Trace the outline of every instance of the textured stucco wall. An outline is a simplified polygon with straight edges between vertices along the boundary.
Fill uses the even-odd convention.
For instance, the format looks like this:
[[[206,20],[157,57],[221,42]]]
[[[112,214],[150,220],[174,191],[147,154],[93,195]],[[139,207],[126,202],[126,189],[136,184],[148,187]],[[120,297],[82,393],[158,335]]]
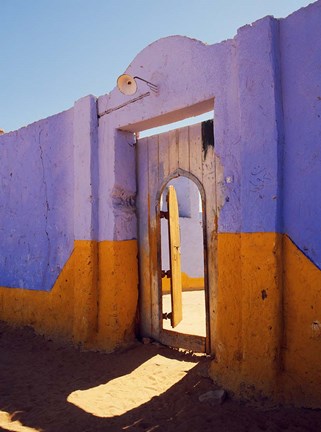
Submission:
[[[0,285],[4,286],[40,290],[50,290],[61,271],[73,248],[73,201],[74,197],[73,158],[73,110],[69,110],[11,133],[0,136],[0,184],[1,190],[0,213]]]
[[[284,130],[285,134],[283,184],[284,192],[284,230],[290,237],[301,251],[321,270],[321,231],[320,227],[321,213],[321,189],[318,185],[321,179],[321,57],[321,28],[320,24],[321,14],[321,3],[317,2],[293,14],[280,22],[280,42],[282,57],[282,84],[284,119]]]
[[[222,125],[222,138],[220,135],[221,123],[215,116],[216,152],[224,167],[225,181],[228,176],[232,180],[224,184],[225,203],[220,214],[219,223],[219,232],[267,232],[280,231],[280,222],[278,204],[282,199],[279,195],[278,169],[279,157],[280,129],[280,120],[278,106],[280,96],[278,92],[278,65],[276,41],[278,32],[277,21],[272,18],[268,17],[240,29],[233,42],[234,49],[233,64],[225,85],[226,90],[231,79],[234,90],[232,94],[226,93],[224,102],[234,102],[233,106],[228,107],[229,112],[225,119],[226,125]]]
[[[289,378],[285,384],[288,392],[304,406],[320,406],[319,392],[321,377],[319,362],[321,355],[321,318],[320,301],[321,267],[321,190],[319,186],[321,182],[321,28],[321,2],[317,2],[280,21],[280,36],[283,104],[284,116],[284,142],[283,181],[284,210],[283,214],[284,232],[287,236],[284,242],[284,360],[284,367]]]
[[[87,347],[94,347],[110,351],[116,347],[133,339],[138,294],[137,287],[137,242],[132,227],[129,240],[122,228],[133,215],[133,199],[128,200],[124,192],[125,183],[115,185],[114,177],[125,161],[127,142],[125,133],[120,133],[125,139],[116,151],[107,143],[99,147],[96,97],[88,96],[75,102],[73,109],[41,121],[15,132],[3,135],[0,141],[2,199],[0,206],[1,259],[0,284],[0,318],[12,323],[32,326],[39,332],[80,343]],[[106,204],[109,212],[103,214],[102,231],[107,225],[110,235],[104,233],[99,243],[99,193],[103,196],[101,208]],[[100,185],[99,164],[102,163],[102,180]],[[135,182],[135,177],[129,176],[131,184]],[[106,155],[106,159],[100,160],[98,155]],[[117,161],[112,158],[113,153],[118,155]]]
[[[211,365],[212,377],[234,390],[242,397],[261,393],[283,401],[305,406],[321,406],[317,389],[321,381],[320,354],[319,296],[321,234],[318,224],[320,217],[320,192],[316,185],[321,182],[320,151],[320,109],[318,97],[320,88],[320,38],[321,2],[317,2],[280,21],[267,18],[239,30],[236,39],[240,122],[237,127],[239,134],[237,151],[233,151],[231,142],[217,142],[216,151],[221,159],[225,174],[237,180],[222,185],[227,201],[220,214],[218,240],[218,279],[216,360]]]

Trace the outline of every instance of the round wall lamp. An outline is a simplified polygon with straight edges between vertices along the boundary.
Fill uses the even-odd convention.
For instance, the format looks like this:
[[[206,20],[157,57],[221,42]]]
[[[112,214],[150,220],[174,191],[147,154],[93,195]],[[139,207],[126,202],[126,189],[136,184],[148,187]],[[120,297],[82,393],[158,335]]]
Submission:
[[[147,84],[148,87],[156,94],[158,90],[158,86],[140,77],[136,76],[132,77],[133,76],[126,74],[122,74],[124,75],[119,76],[117,80],[117,86],[120,92],[124,94],[129,96],[135,94],[137,90],[137,85],[136,80],[140,80]]]

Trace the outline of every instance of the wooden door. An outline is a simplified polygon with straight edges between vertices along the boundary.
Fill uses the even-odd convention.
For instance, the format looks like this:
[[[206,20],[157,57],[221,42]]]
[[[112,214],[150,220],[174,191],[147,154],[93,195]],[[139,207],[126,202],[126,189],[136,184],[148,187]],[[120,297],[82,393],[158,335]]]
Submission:
[[[215,263],[216,253],[216,224],[216,201],[215,194],[216,190],[214,156],[214,143],[208,133],[204,133],[204,122],[196,125],[190,126],[145,138],[139,139],[137,143],[137,200],[139,243],[140,301],[140,326],[142,336],[150,337],[170,346],[183,348],[199,352],[208,352],[212,350],[215,335],[216,267]],[[187,176],[196,183],[200,191],[203,203],[204,251],[204,272],[207,313],[206,337],[187,335],[162,329],[161,282],[160,219],[160,197],[166,185],[170,180],[180,176]],[[213,129],[213,123],[206,122],[209,127]]]
[[[182,285],[181,262],[180,240],[179,217],[179,212],[176,192],[174,186],[170,185],[168,189],[167,197],[168,215],[168,226],[169,248],[170,276],[171,298],[171,305],[172,309],[171,316],[171,324],[174,329],[182,320],[182,314],[183,310],[182,301]]]

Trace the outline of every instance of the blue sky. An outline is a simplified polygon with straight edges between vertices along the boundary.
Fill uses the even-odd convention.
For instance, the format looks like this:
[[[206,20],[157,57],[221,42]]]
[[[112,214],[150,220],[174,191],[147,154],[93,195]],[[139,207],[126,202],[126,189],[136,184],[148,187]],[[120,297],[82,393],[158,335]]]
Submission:
[[[132,60],[145,46],[162,37],[179,34],[198,39],[211,44],[233,37],[236,33],[238,28],[267,15],[273,15],[278,18],[287,16],[294,11],[314,1],[306,0],[131,0],[0,0],[0,127],[6,131],[14,130],[33,122],[69,108],[73,105],[74,101],[89,94],[99,96],[109,92],[114,88],[118,76],[123,73]]]

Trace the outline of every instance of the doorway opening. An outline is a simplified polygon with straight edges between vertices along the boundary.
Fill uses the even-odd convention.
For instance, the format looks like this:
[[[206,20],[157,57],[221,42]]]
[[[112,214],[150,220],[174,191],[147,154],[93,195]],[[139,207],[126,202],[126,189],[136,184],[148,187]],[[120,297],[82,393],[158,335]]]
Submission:
[[[137,156],[137,194],[139,253],[140,298],[140,330],[142,336],[152,338],[165,345],[200,353],[211,353],[214,345],[216,286],[216,238],[214,234],[216,229],[216,187],[213,124],[212,120],[151,136],[138,139],[136,144]],[[168,268],[162,262],[162,242],[167,229],[163,229],[163,235],[161,235],[161,225],[168,223],[159,216],[166,214],[164,206],[166,201],[163,195],[161,211],[161,196],[171,180],[185,177],[195,183],[197,192],[196,206],[188,205],[186,211],[196,211],[203,236],[199,243],[203,252],[204,264],[203,275],[190,273],[191,268],[183,266],[183,280],[186,272],[191,288],[195,288],[196,279],[204,279],[203,298],[205,295],[205,311],[206,337],[177,331],[177,321],[173,327],[171,321],[163,319],[163,313],[171,314],[172,310],[163,308],[163,279],[168,279]],[[195,330],[201,320],[199,314],[191,325],[194,333],[201,333]],[[181,214],[181,225],[190,219],[189,214]],[[184,312],[182,316],[184,322],[190,314]],[[166,330],[166,321],[171,323],[170,329]],[[185,200],[178,198],[181,207]],[[196,248],[189,246],[191,253]],[[200,193],[202,206],[199,205]],[[186,292],[185,286],[182,295]],[[195,255],[201,257],[202,253]]]
[[[159,231],[160,237],[160,257],[161,278],[159,291],[161,297],[160,326],[162,330],[187,335],[199,336],[206,338],[208,334],[208,328],[206,266],[205,230],[204,195],[200,185],[191,179],[191,175],[185,176],[183,175],[172,179],[163,187],[159,203],[160,227]],[[177,200],[177,216],[172,209],[174,192],[174,201]]]

